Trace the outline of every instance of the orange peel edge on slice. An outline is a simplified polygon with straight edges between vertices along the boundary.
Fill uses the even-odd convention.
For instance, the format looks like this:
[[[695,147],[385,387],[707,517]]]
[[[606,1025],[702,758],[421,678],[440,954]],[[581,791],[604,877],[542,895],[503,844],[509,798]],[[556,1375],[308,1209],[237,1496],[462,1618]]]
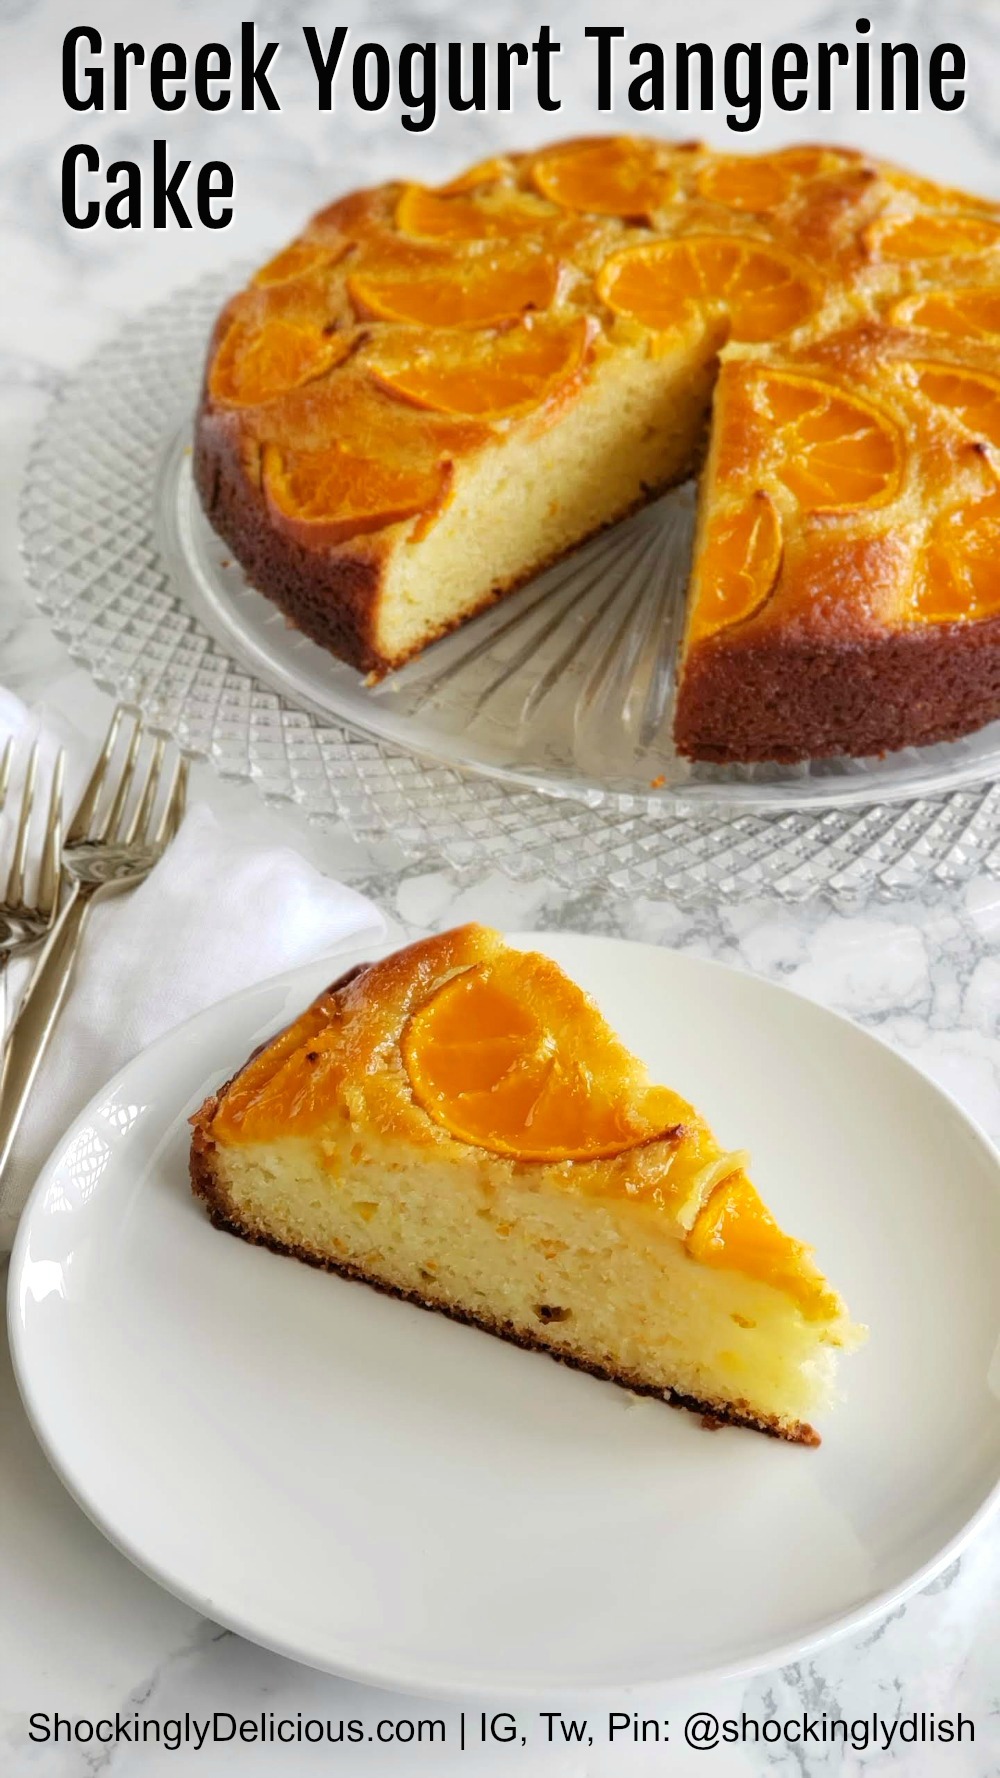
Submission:
[[[764,490],[757,489],[741,507],[710,524],[698,566],[698,590],[691,616],[689,642],[701,641],[744,622],[760,611],[770,598],[780,577],[784,546],[781,520],[773,501]],[[724,557],[736,547],[736,559],[728,565]]]
[[[538,155],[531,170],[531,182],[537,192],[552,204],[575,213],[645,220],[673,196],[678,186],[675,172],[658,160],[655,146],[641,139],[624,137],[580,142]]]
[[[615,314],[632,319],[658,333],[685,328],[693,312],[705,317],[726,316],[732,338],[751,342],[779,337],[800,325],[817,306],[819,295],[816,279],[809,267],[784,250],[753,238],[705,233],[633,244],[617,250],[603,262],[594,284],[598,295]],[[743,289],[746,274],[753,265],[773,267],[776,277],[770,290]],[[772,317],[762,326],[759,310],[780,301],[782,290],[787,304],[785,316]]]
[[[465,364],[459,360],[423,371],[417,366],[382,364],[374,356],[367,362],[370,377],[385,393],[411,406],[487,423],[524,415],[548,405],[576,385],[585,368],[600,327],[591,317],[580,317],[560,326],[559,332],[565,347],[561,361],[557,358],[549,369],[542,369],[531,392],[498,403],[488,395],[491,383],[471,354]],[[511,347],[509,369],[516,380],[518,372],[516,347]],[[531,339],[524,329],[518,337],[513,327],[507,333],[507,339]],[[463,398],[463,388],[472,398]],[[476,336],[470,331],[468,337],[471,342]]]
[[[802,509],[816,515],[837,516],[863,510],[875,510],[888,504],[898,495],[905,459],[905,443],[900,425],[894,418],[865,398],[819,378],[777,369],[761,368],[754,370],[754,381],[761,387],[799,389],[819,396],[830,405],[838,403],[867,420],[874,432],[890,444],[893,462],[888,470],[876,469],[871,472],[880,484],[872,493],[846,500],[820,500],[804,497],[795,462],[809,457],[810,451],[800,443],[786,469],[778,465],[773,471],[800,503]],[[793,429],[797,421],[771,419],[778,433]]]
[[[914,215],[882,217],[871,223],[865,231],[864,239],[869,252],[878,260],[890,262],[969,258],[994,252],[1000,247],[1000,219],[978,215],[918,213]]]
[[[232,321],[213,355],[208,381],[210,398],[231,407],[262,406],[327,374],[350,355],[351,343],[342,333],[327,334],[314,327],[307,328],[278,318],[267,321],[255,330],[237,317]],[[271,338],[271,358],[267,351],[268,334]]]
[[[347,242],[325,243],[319,241],[297,240],[272,257],[253,276],[252,283],[259,288],[268,288],[287,283],[316,271],[322,266],[335,264],[347,251]]]
[[[1000,289],[987,286],[943,288],[915,293],[898,300],[890,310],[889,319],[894,325],[949,336],[967,337],[971,331],[991,339],[1000,337]]]
[[[721,1180],[709,1196],[686,1239],[687,1252],[701,1265],[736,1271],[790,1294],[806,1315],[820,1316],[837,1310],[837,1300],[814,1265],[812,1248],[784,1232],[740,1167]]]
[[[412,471],[411,490],[407,491],[404,472],[400,472],[397,482],[379,487],[379,479],[386,473],[383,465],[336,447],[309,455],[326,461],[322,465],[317,461],[314,467],[321,474],[325,468],[336,480],[336,466],[343,470],[345,487],[353,474],[363,493],[352,510],[347,505],[339,510],[333,500],[326,511],[311,511],[291,496],[295,473],[304,467],[302,461],[289,467],[278,444],[265,443],[262,455],[262,485],[269,508],[291,529],[331,544],[371,533],[408,520],[416,519],[423,535],[453,497],[454,465],[448,457],[441,460],[433,470]],[[372,491],[368,502],[364,498],[366,474]]]
[[[655,1142],[680,1139],[684,1126],[675,1120],[667,1124],[645,1120],[622,1086],[620,1098],[589,1091],[594,1079],[587,1066],[588,1048],[600,1065],[606,1036],[600,1014],[580,995],[584,1016],[573,1029],[573,1044],[564,1050],[560,1032],[532,1011],[530,987],[517,1003],[497,985],[489,969],[474,965],[441,986],[406,1021],[399,1045],[413,1100],[440,1129],[456,1140],[508,1159],[536,1162],[607,1160]],[[598,1028],[587,1032],[587,1012]]]
[[[415,239],[464,242],[515,238],[520,234],[536,235],[539,225],[538,205],[534,211],[526,206],[521,192],[501,190],[497,197],[504,199],[494,207],[481,205],[474,190],[450,195],[446,192],[414,183],[406,185],[396,203],[393,221],[399,234]]]
[[[431,326],[485,328],[516,318],[528,310],[543,311],[549,308],[557,295],[560,271],[558,260],[541,256],[536,260],[509,267],[469,267],[467,280],[405,277],[402,272],[377,266],[362,267],[348,276],[345,288],[360,317]],[[449,313],[447,299],[461,291],[470,298],[464,304],[455,300]],[[442,294],[446,302],[442,313]]]

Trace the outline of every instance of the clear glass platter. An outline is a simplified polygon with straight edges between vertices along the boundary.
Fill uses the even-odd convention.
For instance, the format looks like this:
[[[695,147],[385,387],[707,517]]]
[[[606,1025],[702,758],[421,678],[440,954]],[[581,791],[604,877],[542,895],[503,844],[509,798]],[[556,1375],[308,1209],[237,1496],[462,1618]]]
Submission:
[[[869,760],[722,768],[683,762],[671,746],[673,668],[690,544],[692,491],[682,488],[596,540],[375,687],[296,632],[247,582],[202,514],[191,482],[189,432],[207,334],[220,304],[245,274],[237,268],[174,294],[129,325],[60,390],[38,435],[22,509],[25,557],[40,603],[77,658],[117,694],[140,698],[153,719],[224,772],[253,779],[267,796],[293,799],[312,818],[346,818],[357,834],[391,833],[410,857],[439,853],[455,865],[493,863],[520,877],[543,872],[569,887],[595,882],[686,900],[741,897],[758,889],[796,900],[821,891],[841,901],[909,892],[929,879],[952,883],[982,866],[1000,868],[1000,796],[988,782],[1000,772],[1000,722],[959,742]]]

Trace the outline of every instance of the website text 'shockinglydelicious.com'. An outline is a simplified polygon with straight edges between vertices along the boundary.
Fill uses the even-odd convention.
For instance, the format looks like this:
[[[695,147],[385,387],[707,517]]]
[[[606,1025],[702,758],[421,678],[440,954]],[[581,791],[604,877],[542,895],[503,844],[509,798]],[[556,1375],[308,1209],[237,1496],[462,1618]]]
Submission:
[[[763,1717],[746,1714],[721,1717],[710,1710],[697,1709],[678,1716],[648,1716],[636,1711],[513,1710],[441,1712],[420,1717],[324,1717],[266,1711],[242,1718],[227,1710],[162,1718],[131,1713],[91,1719],[40,1709],[29,1716],[28,1739],[32,1744],[101,1747],[138,1745],[196,1752],[236,1742],[248,1749],[291,1745],[338,1746],[438,1746],[462,1754],[485,1745],[609,1747],[641,1744],[678,1745],[707,1753],[726,1746],[766,1746],[775,1749],[818,1747],[887,1752],[904,1746],[969,1745],[975,1742],[975,1724],[969,1716],[919,1711],[888,1718],[877,1712],[853,1717],[808,1713]]]

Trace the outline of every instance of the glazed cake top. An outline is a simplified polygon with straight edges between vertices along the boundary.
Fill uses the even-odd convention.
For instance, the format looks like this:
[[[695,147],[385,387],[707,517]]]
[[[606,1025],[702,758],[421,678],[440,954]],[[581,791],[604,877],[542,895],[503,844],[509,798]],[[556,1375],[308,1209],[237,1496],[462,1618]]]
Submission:
[[[702,146],[620,136],[569,142],[484,162],[437,190],[402,182],[347,196],[324,211],[228,305],[216,329],[207,372],[207,404],[239,430],[245,460],[260,479],[273,525],[321,547],[407,525],[418,540],[447,503],[456,462],[513,429],[550,426],[618,350],[660,353],[706,340],[723,355],[712,472],[712,507],[703,529],[688,641],[705,641],[735,626],[818,625],[835,634],[977,619],[1000,613],[1000,207],[844,149],[807,146],[755,157],[716,153]]]
[[[669,1087],[657,1085],[605,1021],[594,1001],[548,957],[510,947],[494,930],[473,923],[406,947],[343,978],[258,1054],[194,1119],[204,1139],[224,1148],[254,1148],[292,1139],[320,1147],[330,1137],[331,1173],[346,1119],[352,1138],[384,1144],[392,1166],[416,1156],[441,1164],[484,1168],[483,1179],[526,1179],[603,1204],[675,1235],[699,1263],[735,1269],[784,1289],[810,1319],[837,1314],[841,1308],[803,1245],[780,1230],[745,1173],[747,1156],[724,1150],[694,1108]]]

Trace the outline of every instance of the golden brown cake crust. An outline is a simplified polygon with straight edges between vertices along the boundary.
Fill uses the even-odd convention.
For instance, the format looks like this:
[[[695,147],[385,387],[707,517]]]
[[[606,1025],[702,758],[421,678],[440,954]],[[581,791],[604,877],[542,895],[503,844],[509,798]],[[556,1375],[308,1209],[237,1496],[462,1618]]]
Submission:
[[[724,764],[772,760],[784,763],[848,754],[861,757],[958,739],[1000,717],[1000,619],[851,642],[809,645],[791,637],[720,638],[717,645],[704,644],[687,664],[679,691],[675,719],[675,743],[682,756]]]
[[[214,412],[204,402],[196,427],[193,473],[201,503],[215,530],[232,549],[252,585],[267,595],[304,634],[364,673],[378,668],[381,662],[372,637],[380,583],[377,560],[343,548],[326,555],[274,530],[258,480],[246,461],[246,445],[231,415]]]

